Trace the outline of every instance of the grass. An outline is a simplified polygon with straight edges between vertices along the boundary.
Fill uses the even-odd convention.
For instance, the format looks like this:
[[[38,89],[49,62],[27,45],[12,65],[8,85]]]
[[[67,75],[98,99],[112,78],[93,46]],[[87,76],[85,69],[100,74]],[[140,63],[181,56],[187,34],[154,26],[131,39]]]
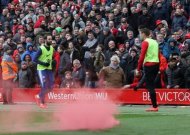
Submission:
[[[6,126],[6,122],[2,122],[1,119],[5,117],[7,113],[6,112],[7,109],[3,110],[5,111],[0,111],[0,134],[3,135],[189,135],[190,133],[189,122],[190,124],[190,110],[189,108],[173,107],[167,106],[169,107],[161,107],[159,112],[153,113],[148,113],[143,110],[147,107],[141,106],[133,106],[131,107],[128,106],[124,107],[120,107],[120,114],[115,117],[120,120],[121,124],[111,129],[104,130],[100,131],[88,131],[84,130],[76,131],[43,131],[45,130],[35,132],[11,133],[7,131],[6,133],[2,133]],[[40,125],[45,125],[46,123],[51,121],[50,117],[52,112],[48,112],[36,111],[30,113],[31,117],[27,120],[30,121],[28,126],[38,127]],[[18,112],[15,112],[15,116]]]

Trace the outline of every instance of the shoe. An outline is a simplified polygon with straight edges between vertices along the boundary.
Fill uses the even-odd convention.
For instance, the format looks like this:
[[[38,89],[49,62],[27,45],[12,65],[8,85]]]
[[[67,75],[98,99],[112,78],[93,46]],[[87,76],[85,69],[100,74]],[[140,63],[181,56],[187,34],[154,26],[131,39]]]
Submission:
[[[41,103],[40,102],[39,107],[43,109],[47,109],[48,108],[46,104]]]
[[[35,95],[35,100],[37,105],[41,104],[40,103],[40,99],[39,95]]]
[[[152,107],[145,110],[148,112],[157,112],[159,110],[158,107],[154,108],[155,107]]]

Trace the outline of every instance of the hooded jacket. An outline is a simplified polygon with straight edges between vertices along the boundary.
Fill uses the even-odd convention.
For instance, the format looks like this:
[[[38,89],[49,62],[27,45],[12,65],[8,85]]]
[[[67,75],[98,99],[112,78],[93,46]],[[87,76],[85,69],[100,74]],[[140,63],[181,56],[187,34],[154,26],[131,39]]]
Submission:
[[[169,59],[169,57],[172,53],[176,53],[180,54],[179,48],[177,46],[177,41],[175,39],[171,38],[169,39],[168,40],[168,45],[164,46],[163,50],[163,54],[166,59]],[[174,46],[171,46],[170,43],[173,42],[174,44]]]
[[[21,58],[22,62],[23,61],[26,54],[29,54],[31,57],[33,62],[34,59],[34,55],[35,57],[36,53],[32,48],[32,51],[29,50],[30,47],[34,47],[33,46],[31,43],[27,43],[26,50],[22,55]]]

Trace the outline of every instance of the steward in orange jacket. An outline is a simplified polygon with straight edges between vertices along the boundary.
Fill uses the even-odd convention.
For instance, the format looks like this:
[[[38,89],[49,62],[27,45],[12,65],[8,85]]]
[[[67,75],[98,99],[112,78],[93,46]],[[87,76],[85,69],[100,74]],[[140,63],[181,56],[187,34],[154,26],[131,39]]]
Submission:
[[[2,48],[4,48],[4,53],[1,64],[2,68],[2,78],[3,90],[2,94],[3,98],[3,104],[10,104],[14,103],[12,101],[12,92],[14,85],[13,80],[15,80],[17,76],[18,70],[18,68],[11,55],[12,54],[12,50],[10,46],[6,45]]]

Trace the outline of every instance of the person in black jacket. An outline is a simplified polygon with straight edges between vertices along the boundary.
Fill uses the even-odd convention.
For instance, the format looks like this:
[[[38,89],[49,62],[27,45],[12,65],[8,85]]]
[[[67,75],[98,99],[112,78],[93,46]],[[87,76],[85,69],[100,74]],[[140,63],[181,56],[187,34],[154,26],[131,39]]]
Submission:
[[[144,8],[143,6],[142,11],[143,14],[139,16],[138,21],[138,25],[142,25],[146,27],[147,28],[148,28],[152,30],[154,29],[154,25],[153,18],[148,12],[148,10],[145,6]]]
[[[71,63],[76,59],[79,59],[80,61],[81,55],[80,57],[80,52],[76,49],[74,43],[72,42],[68,42],[68,50],[65,52],[69,54],[70,59]]]
[[[181,87],[183,75],[180,73],[183,73],[179,71],[182,70],[177,66],[177,62],[176,58],[171,58],[169,63],[168,64],[168,69],[166,70],[167,80],[168,81],[167,86],[168,90],[170,88],[175,88],[177,89]]]
[[[185,88],[190,88],[190,56],[189,56],[186,58],[187,62],[187,69],[186,69],[184,77],[185,77]]]
[[[108,27],[104,27],[106,28],[103,28],[103,35],[104,36],[100,37],[100,42],[98,43],[103,45],[105,50],[108,50],[109,46],[108,43],[111,41],[115,41],[115,39],[113,35],[111,33],[109,28]]]
[[[20,69],[18,74],[19,78],[19,88],[32,88],[32,83],[34,81],[30,78],[32,78],[32,72],[29,67],[28,68],[27,62],[23,61],[21,65],[21,69]]]
[[[126,82],[127,84],[131,84],[133,81],[134,75],[134,71],[137,67],[138,63],[138,59],[137,50],[133,49],[131,49],[129,54],[126,59],[125,73],[126,77]]]
[[[94,64],[96,59],[95,55],[96,51],[95,49],[91,49],[90,52],[90,56],[89,58],[85,58],[84,61],[84,66],[86,70],[86,79],[85,83],[86,87],[95,88],[97,87],[98,76],[97,75],[96,68]]]
[[[165,9],[162,2],[161,1],[157,1],[156,4],[156,5],[153,16],[154,17],[154,21],[159,20],[164,20],[168,21],[169,19],[167,11],[167,9]]]
[[[64,50],[63,51],[63,47],[62,46],[58,46],[58,51],[60,55],[60,62],[58,70],[59,77],[61,77],[62,78],[65,73],[65,72],[70,70],[71,72],[72,63],[70,59],[70,57],[68,53]]]
[[[107,44],[109,45],[109,49],[104,52],[105,58],[105,63],[104,61],[105,64],[103,65],[108,66],[110,63],[110,59],[115,53],[116,55],[116,46],[114,41],[111,41]]]

